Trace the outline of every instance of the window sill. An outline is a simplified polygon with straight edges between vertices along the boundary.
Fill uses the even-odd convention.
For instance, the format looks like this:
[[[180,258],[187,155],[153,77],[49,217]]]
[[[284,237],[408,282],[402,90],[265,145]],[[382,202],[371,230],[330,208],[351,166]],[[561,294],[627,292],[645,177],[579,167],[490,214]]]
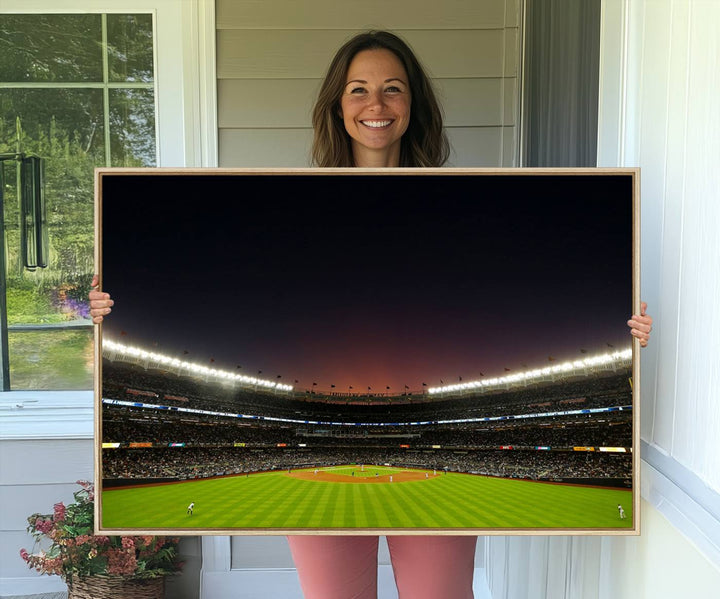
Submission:
[[[641,495],[663,514],[673,526],[683,534],[716,566],[720,566],[720,495],[703,483],[697,475],[672,458],[663,455],[657,448],[642,440],[641,445],[642,458],[641,483]]]
[[[41,439],[92,439],[94,435],[94,393],[88,389],[77,391],[22,391],[0,392],[0,440]]]

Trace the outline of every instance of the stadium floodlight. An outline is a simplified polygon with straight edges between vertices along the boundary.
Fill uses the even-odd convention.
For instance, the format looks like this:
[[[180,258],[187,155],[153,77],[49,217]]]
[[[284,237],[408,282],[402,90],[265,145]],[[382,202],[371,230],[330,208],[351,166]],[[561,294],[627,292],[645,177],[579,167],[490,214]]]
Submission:
[[[569,361],[554,365],[511,374],[506,376],[429,388],[428,394],[445,394],[461,392],[472,390],[489,390],[499,388],[506,388],[511,385],[521,383],[541,382],[548,379],[553,380],[557,377],[562,378],[628,365],[632,359],[632,348],[624,350],[591,356],[584,359]]]
[[[293,390],[293,386],[272,381],[244,375],[183,361],[177,358],[145,350],[141,348],[125,345],[106,338],[103,341],[103,352],[107,351],[121,357],[131,358],[137,361],[142,361],[149,365],[170,367],[178,371],[184,371],[196,375],[200,375],[224,381],[236,382],[242,385],[255,388],[260,387],[273,391],[289,392]]]

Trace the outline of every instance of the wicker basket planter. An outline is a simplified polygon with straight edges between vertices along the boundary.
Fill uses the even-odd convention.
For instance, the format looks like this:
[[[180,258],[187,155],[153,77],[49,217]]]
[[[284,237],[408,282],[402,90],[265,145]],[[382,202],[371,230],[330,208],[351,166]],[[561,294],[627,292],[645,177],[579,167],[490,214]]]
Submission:
[[[136,579],[117,576],[92,576],[84,578],[77,578],[68,584],[68,599],[164,599],[165,577],[160,577],[145,579]]]

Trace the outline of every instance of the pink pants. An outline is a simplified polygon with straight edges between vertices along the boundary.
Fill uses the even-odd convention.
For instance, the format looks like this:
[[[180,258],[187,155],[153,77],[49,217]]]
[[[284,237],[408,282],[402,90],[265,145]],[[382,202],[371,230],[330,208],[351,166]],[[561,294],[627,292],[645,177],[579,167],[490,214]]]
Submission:
[[[473,599],[472,589],[475,549],[477,540],[476,536],[388,536],[387,538],[399,599]],[[377,570],[378,536],[289,536],[288,540],[300,580],[305,599],[377,599]]]

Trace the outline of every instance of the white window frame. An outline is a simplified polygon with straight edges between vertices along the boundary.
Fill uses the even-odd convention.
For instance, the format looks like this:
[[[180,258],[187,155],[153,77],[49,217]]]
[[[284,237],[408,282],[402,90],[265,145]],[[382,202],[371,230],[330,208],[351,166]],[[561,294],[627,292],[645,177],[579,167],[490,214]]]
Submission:
[[[214,4],[213,0],[149,0],[143,2],[120,0],[24,0],[11,7],[0,3],[0,14],[151,13],[154,17],[156,104],[156,123],[158,139],[158,166],[217,166],[217,136],[215,54],[215,25]]]
[[[153,13],[157,155],[157,165],[165,167],[217,167],[217,131],[215,49],[215,0],[147,0],[143,2],[122,0],[24,0],[8,7],[8,2],[0,1],[0,14]],[[31,391],[0,392],[0,439],[42,439],[93,438],[93,391]],[[39,420],[49,425],[40,427]]]

